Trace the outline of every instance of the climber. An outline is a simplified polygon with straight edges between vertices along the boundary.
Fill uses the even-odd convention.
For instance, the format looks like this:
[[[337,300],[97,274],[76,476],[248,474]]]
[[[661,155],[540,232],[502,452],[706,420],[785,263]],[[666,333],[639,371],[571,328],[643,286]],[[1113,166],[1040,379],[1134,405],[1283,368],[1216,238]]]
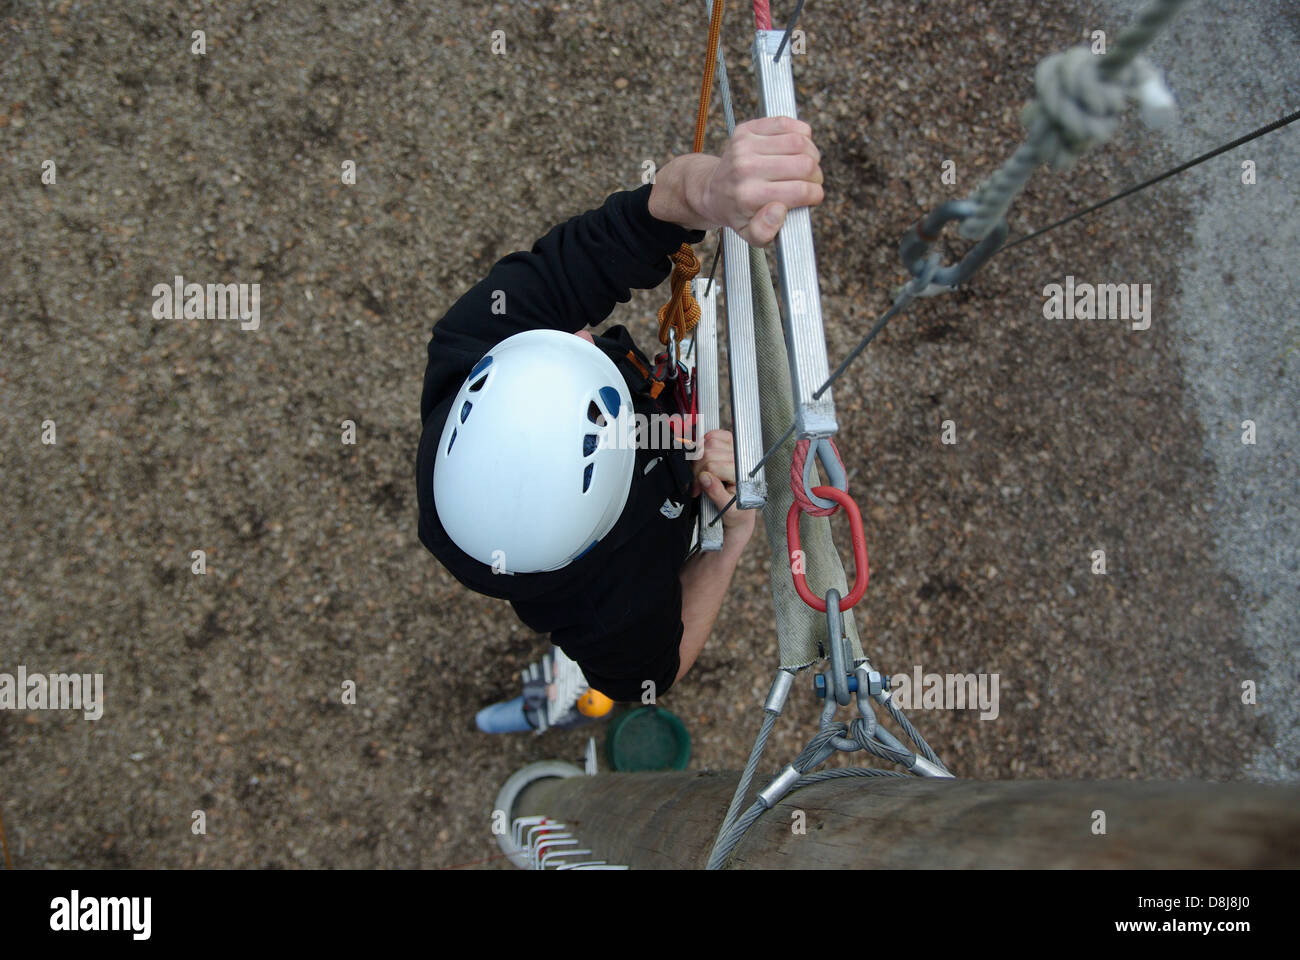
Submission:
[[[417,461],[420,540],[461,583],[482,594],[509,600],[521,620],[578,662],[591,687],[620,702],[660,696],[690,669],[705,644],[755,522],[755,511],[724,512],[724,548],[686,560],[700,493],[722,508],[734,494],[735,468],[731,434],[718,429],[701,438],[703,452],[607,442],[629,413],[675,415],[674,390],[654,389],[652,368],[621,324],[590,334],[632,290],[657,287],[670,273],[669,254],[722,224],[733,228],[752,246],[770,245],[791,207],[818,205],[823,199],[820,157],[806,122],[777,116],[740,123],[721,155],[691,154],[675,157],[645,187],[610,194],[601,206],[555,226],[530,249],[505,256],[438,321],[432,330],[421,402],[422,431]]]

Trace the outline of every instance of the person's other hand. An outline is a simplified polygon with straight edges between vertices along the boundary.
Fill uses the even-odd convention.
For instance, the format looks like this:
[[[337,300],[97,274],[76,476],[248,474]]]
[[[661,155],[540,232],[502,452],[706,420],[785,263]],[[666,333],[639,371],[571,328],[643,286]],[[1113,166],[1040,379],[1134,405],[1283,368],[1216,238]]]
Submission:
[[[714,430],[704,434],[702,454],[691,463],[695,481],[692,488],[692,496],[698,496],[702,491],[720,510],[724,508],[736,492],[735,479],[734,441],[731,432],[724,430]],[[724,539],[740,540],[743,545],[753,533],[758,510],[740,510],[734,506],[723,514],[721,521],[726,532]]]

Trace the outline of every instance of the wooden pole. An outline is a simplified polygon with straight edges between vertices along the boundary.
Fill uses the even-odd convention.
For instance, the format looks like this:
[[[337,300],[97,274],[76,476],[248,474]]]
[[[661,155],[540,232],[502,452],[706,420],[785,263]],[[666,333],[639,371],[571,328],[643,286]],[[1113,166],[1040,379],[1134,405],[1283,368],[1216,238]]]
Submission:
[[[730,868],[1085,868],[1164,869],[1187,868],[1294,868],[1300,865],[1300,787],[1246,783],[1115,781],[979,781],[916,779],[836,779],[797,790],[758,820],[734,853]],[[531,784],[518,797],[513,816],[542,815],[565,823],[597,858],[639,869],[703,869],[736,783],[738,773],[677,772],[544,779]]]

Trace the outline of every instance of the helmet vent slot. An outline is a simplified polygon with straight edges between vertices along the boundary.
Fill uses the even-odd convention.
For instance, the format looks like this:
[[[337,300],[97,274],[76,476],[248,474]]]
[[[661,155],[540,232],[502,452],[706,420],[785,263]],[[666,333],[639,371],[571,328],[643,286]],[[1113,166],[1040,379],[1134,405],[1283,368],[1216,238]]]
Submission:
[[[603,427],[607,421],[600,407],[592,400],[588,406],[587,417],[589,421]]]
[[[469,386],[468,392],[477,392],[482,389],[488,378],[485,374]]]
[[[598,436],[595,434],[588,434],[584,437],[583,444],[583,457],[589,457],[594,453],[598,445]]]
[[[583,487],[583,493],[587,492],[590,486],[594,468],[594,464],[588,464],[584,470]]]
[[[614,387],[606,386],[599,389],[599,394],[609,412],[610,416],[617,418],[619,414],[621,403],[620,395]]]
[[[447,448],[447,453],[450,453],[458,432],[456,429],[454,429],[449,441]]]
[[[465,401],[462,406],[459,419],[462,424],[465,423],[472,408],[472,404],[468,401]]]

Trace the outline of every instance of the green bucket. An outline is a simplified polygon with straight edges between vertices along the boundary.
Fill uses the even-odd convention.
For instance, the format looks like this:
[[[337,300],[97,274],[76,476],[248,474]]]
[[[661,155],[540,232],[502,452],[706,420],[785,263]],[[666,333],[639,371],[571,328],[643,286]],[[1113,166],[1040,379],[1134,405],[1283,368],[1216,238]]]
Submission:
[[[606,758],[612,771],[624,772],[670,770],[685,770],[690,757],[690,737],[680,719],[667,710],[653,706],[644,706],[619,715],[608,725],[605,743]]]

